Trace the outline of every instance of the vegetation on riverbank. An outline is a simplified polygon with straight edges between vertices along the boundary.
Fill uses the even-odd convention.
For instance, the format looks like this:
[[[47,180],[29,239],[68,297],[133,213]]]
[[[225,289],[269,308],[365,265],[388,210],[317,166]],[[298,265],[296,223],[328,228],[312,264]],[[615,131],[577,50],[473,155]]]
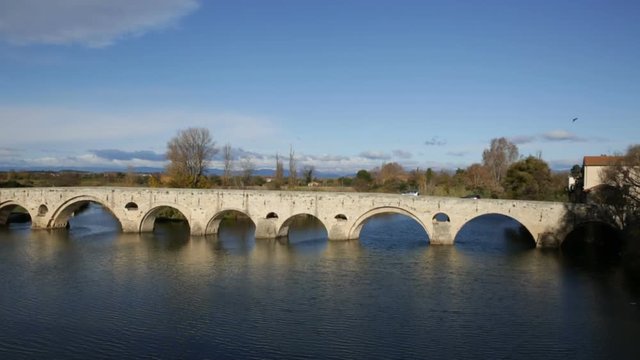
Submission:
[[[229,145],[225,146],[225,170],[222,176],[204,174],[203,159],[199,156],[197,163],[201,165],[191,170],[184,170],[185,176],[181,173],[178,159],[184,161],[185,156],[175,156],[178,160],[173,160],[165,173],[137,173],[130,169],[125,172],[109,172],[101,173],[70,171],[50,172],[13,171],[0,173],[0,187],[41,186],[129,186],[225,188],[296,190],[377,192],[388,193],[418,192],[423,195],[460,197],[473,194],[485,198],[504,198],[557,201],[568,201],[566,189],[568,172],[551,172],[547,163],[539,157],[518,158],[517,147],[504,138],[493,139],[489,147],[483,153],[483,162],[454,170],[444,169],[407,169],[397,162],[384,163],[372,169],[361,169],[353,175],[330,178],[318,178],[312,165],[304,165],[299,177],[293,148],[289,155],[289,174],[285,177],[282,159],[277,154],[273,176],[255,175],[251,164],[245,161],[240,172],[230,171],[234,168]],[[173,152],[180,139],[174,138],[170,143]],[[197,147],[212,147],[212,140],[207,138],[206,144]]]
[[[541,189],[537,186],[523,185],[527,191],[497,191],[493,187],[478,184],[475,178],[474,169],[458,169],[454,171],[429,169],[425,170],[418,169],[407,171],[399,167],[397,163],[388,163],[374,169],[358,171],[355,175],[332,178],[314,178],[308,182],[302,177],[295,186],[284,185],[276,186],[273,182],[273,177],[251,176],[247,182],[232,177],[228,185],[223,185],[223,178],[214,174],[203,178],[203,188],[258,189],[321,191],[400,193],[408,191],[418,191],[423,195],[446,196],[460,197],[471,194],[476,194],[483,198],[495,198],[508,197],[516,199],[523,199],[527,198],[554,201],[567,201],[566,188],[567,172],[549,172],[543,181],[545,193],[539,193],[530,189]],[[171,178],[164,174],[158,173],[111,172],[103,173],[68,171],[55,172],[30,171],[0,172],[0,188],[37,187],[94,186],[172,187]],[[391,174],[386,171],[390,168],[402,169]],[[523,173],[516,173],[513,177],[521,177]]]

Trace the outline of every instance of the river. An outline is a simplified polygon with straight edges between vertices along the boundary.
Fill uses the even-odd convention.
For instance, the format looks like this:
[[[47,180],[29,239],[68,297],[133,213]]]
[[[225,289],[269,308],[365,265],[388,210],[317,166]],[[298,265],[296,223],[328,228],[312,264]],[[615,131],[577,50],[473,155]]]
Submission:
[[[358,241],[328,242],[321,224],[302,220],[292,229],[288,240],[254,240],[252,223],[230,220],[222,224],[218,237],[190,238],[184,225],[158,222],[154,234],[121,234],[116,220],[97,205],[72,218],[69,230],[31,231],[28,224],[13,224],[0,230],[0,359],[192,358],[197,359],[508,359],[640,359],[640,285],[627,278],[617,262],[535,249],[513,220],[499,216],[485,216],[465,225],[453,246],[430,246],[425,232],[415,221],[399,215],[383,215],[367,222]]]

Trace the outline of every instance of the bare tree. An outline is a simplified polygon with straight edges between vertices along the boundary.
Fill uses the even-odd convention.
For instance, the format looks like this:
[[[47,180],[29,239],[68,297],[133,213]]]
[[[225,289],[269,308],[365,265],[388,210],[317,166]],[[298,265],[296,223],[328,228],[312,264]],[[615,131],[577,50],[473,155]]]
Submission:
[[[275,180],[275,184],[276,188],[278,188],[283,185],[284,174],[284,170],[282,161],[280,158],[278,154],[276,154],[276,161]]]
[[[233,165],[232,150],[231,146],[228,142],[223,148],[224,171],[223,176],[223,183],[226,187],[229,185],[233,169]]]
[[[127,186],[133,186],[135,185],[136,177],[138,176],[136,176],[134,167],[132,165],[128,165],[127,168],[127,170],[125,178],[125,182]]]
[[[168,142],[166,157],[170,162],[167,167],[167,171],[176,185],[195,188],[201,185],[204,173],[214,155],[218,152],[207,128],[187,128],[178,132],[177,135]]]
[[[495,138],[491,140],[490,148],[483,151],[483,165],[487,167],[496,186],[497,184],[499,187],[510,165],[517,160],[519,155],[517,146],[509,141],[505,137]]]
[[[255,165],[253,163],[249,158],[246,158],[241,161],[242,177],[243,186],[247,186],[251,184],[251,181],[253,173],[255,169]]]
[[[294,187],[297,183],[297,171],[296,167],[295,154],[292,146],[290,146],[289,165],[289,185],[290,187]]]
[[[604,169],[601,174],[601,181],[608,186],[602,188],[595,192],[595,201],[604,204],[609,205],[609,209],[612,215],[622,226],[626,226],[631,222],[636,222],[635,226],[640,226],[640,193],[640,145],[633,145],[628,148],[627,153],[617,158],[614,164]]]

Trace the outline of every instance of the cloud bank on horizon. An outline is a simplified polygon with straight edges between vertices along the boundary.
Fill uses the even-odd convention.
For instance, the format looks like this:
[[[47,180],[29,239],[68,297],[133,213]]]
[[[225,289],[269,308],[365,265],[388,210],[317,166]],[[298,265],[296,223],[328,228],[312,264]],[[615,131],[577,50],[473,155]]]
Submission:
[[[398,5],[395,1],[344,2],[328,8],[324,1],[255,2],[250,9],[235,1],[160,0],[0,1],[0,168],[53,167],[163,167],[166,142],[181,128],[197,126],[210,129],[218,145],[232,144],[235,160],[249,159],[259,168],[274,168],[276,154],[287,156],[292,145],[301,166],[312,165],[323,171],[355,172],[395,160],[408,168],[461,168],[477,162],[492,138],[505,137],[517,144],[522,155],[539,153],[556,169],[567,169],[587,155],[620,153],[640,138],[637,124],[640,106],[637,100],[640,25],[633,17],[640,9],[636,4],[585,4],[582,9],[552,2],[467,4],[461,7],[442,1]],[[597,30],[587,25],[595,21],[604,25]],[[212,166],[221,166],[219,154]],[[571,10],[572,20],[562,15]],[[572,121],[579,111],[580,121]]]

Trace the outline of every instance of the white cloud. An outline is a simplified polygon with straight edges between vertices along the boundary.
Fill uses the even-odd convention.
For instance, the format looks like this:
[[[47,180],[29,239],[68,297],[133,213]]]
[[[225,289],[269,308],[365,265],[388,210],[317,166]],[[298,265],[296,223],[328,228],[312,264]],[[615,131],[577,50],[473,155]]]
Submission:
[[[462,150],[460,151],[450,151],[446,153],[446,155],[456,157],[463,157],[469,154],[469,151]]]
[[[554,130],[544,133],[542,136],[545,140],[550,141],[566,141],[579,142],[584,140],[580,138],[576,135],[567,131],[563,130]]]
[[[522,136],[516,136],[509,138],[510,139],[508,140],[517,145],[521,145],[530,143],[536,140],[536,136],[524,135],[520,135]]]
[[[405,159],[409,159],[413,157],[413,154],[407,151],[406,151],[398,149],[397,150],[393,150],[393,156],[398,158]]]
[[[565,130],[558,129],[539,134],[531,135],[522,135],[510,137],[509,140],[510,141],[517,145],[522,145],[539,142],[539,141],[556,142],[583,142],[587,141],[587,139],[580,137],[575,134]],[[598,139],[590,139],[594,141],[598,141]]]
[[[337,162],[349,160],[349,157],[340,155],[334,155],[324,154],[322,155],[305,155],[303,156],[303,160],[309,161],[311,162],[315,161],[322,162]]]
[[[392,157],[388,154],[383,152],[373,151],[365,151],[359,154],[359,156],[365,159],[372,160],[388,160]]]
[[[7,148],[0,148],[0,159],[4,158],[8,158],[12,157],[17,156],[17,152],[15,149]]]
[[[12,43],[21,44],[79,44],[91,47],[102,47],[110,45],[119,39],[128,36],[138,36],[147,32],[174,26],[179,19],[195,10],[199,5],[197,0],[45,0],[2,0],[0,4],[0,37]]]

